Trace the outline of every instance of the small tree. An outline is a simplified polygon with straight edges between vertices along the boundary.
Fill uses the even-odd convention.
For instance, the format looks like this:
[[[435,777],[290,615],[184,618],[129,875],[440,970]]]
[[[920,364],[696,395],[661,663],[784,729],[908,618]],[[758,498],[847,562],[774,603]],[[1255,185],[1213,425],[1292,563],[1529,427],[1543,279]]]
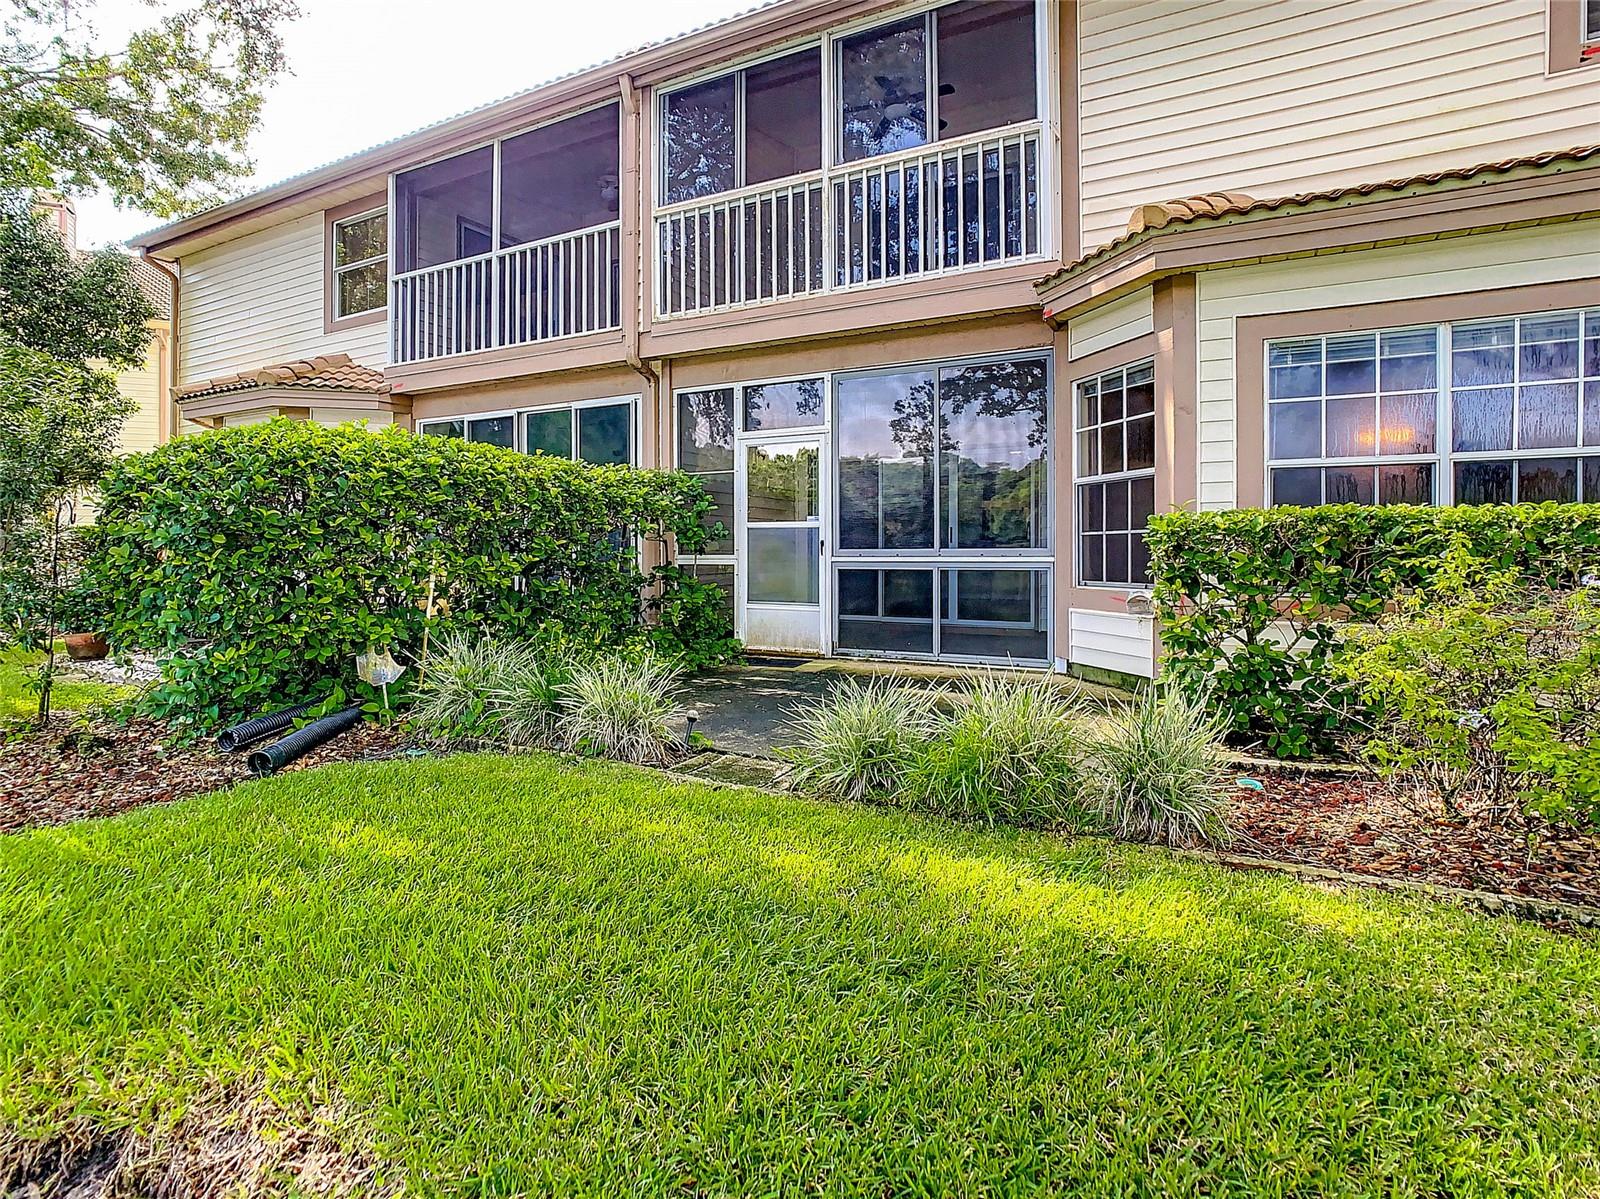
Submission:
[[[0,644],[14,643],[45,652],[39,675],[39,721],[48,720],[55,638],[61,627],[79,563],[71,516],[76,499],[101,479],[113,461],[117,434],[134,406],[118,392],[115,376],[93,363],[130,366],[142,360],[153,308],[135,283],[128,259],[113,250],[75,257],[24,199],[0,197]]]
[[[259,118],[264,92],[286,68],[278,26],[299,14],[295,0],[145,0],[152,24],[133,33],[121,47],[106,48],[91,24],[97,0],[12,0],[0,25],[0,190],[79,193],[104,187],[116,200],[164,217],[216,202],[251,170],[245,145]]]

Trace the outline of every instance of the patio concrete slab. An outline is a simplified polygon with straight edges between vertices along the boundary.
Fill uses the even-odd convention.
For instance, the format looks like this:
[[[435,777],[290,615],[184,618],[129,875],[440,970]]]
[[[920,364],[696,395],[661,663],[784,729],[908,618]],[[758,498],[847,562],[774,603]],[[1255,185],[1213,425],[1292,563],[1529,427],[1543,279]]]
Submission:
[[[694,675],[685,684],[682,706],[699,713],[695,731],[710,739],[717,752],[770,759],[791,740],[785,727],[792,707],[824,698],[849,679],[877,675],[952,693],[973,676],[976,668],[921,664],[869,662],[855,660],[751,658],[747,663]],[[1122,703],[1130,698],[1126,692],[1060,675],[1049,676],[1061,685],[1097,702]]]

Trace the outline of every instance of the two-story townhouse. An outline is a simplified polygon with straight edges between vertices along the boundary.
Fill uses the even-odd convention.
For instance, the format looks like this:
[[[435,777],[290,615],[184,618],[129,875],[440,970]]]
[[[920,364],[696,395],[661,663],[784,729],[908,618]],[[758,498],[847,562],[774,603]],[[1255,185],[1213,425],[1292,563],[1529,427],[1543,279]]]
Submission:
[[[1600,498],[1600,53],[1600,0],[944,0],[783,0],[552,82],[141,236],[138,246],[179,269],[178,394],[186,418],[217,425],[271,414],[405,423],[419,431],[598,461],[682,467],[703,479],[730,534],[696,568],[728,589],[741,635],[753,649],[1037,663],[1151,675],[1155,656],[1141,528],[1150,513],[1180,505]]]

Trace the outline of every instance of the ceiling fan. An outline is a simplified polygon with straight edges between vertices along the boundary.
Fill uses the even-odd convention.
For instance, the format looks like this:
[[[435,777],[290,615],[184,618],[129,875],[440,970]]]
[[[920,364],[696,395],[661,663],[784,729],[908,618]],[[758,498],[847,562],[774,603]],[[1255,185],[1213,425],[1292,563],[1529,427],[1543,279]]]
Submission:
[[[904,88],[901,81],[893,76],[876,75],[871,78],[880,97],[857,105],[846,105],[844,111],[847,118],[864,121],[876,113],[878,117],[870,136],[873,141],[881,141],[890,130],[900,123],[909,119],[925,124],[926,104],[922,96],[912,93]],[[938,96],[943,97],[953,95],[957,89],[953,84],[945,83],[938,87]],[[947,128],[948,122],[940,118],[938,125],[940,132]]]

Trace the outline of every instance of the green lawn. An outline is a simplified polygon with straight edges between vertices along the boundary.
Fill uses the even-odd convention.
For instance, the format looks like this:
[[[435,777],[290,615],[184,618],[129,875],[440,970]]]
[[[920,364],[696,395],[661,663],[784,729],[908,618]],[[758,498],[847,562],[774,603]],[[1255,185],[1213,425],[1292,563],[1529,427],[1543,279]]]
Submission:
[[[28,687],[28,677],[42,657],[41,653],[11,647],[0,649],[0,722],[31,717],[37,713],[38,694]],[[133,688],[88,681],[62,678],[58,676],[52,693],[52,707],[61,711],[80,710],[96,704],[116,702],[133,694]],[[57,663],[65,663],[64,655]]]
[[[1523,923],[1367,892],[1336,893],[1111,843],[969,829],[911,816],[665,782],[659,774],[533,758],[463,758],[328,767],[109,820],[0,838],[0,1116],[39,1134],[76,1115],[120,1125],[218,1082],[266,1080],[281,1095],[337,1091],[377,1146],[425,1194],[999,1195],[1050,1194],[1591,1194],[1600,1181],[1600,946]]]

